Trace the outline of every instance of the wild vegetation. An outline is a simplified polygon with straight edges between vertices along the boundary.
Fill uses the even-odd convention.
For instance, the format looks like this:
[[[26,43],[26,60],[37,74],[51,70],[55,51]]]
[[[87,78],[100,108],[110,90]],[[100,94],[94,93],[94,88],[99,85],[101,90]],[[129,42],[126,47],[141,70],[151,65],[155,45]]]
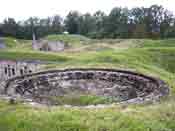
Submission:
[[[107,97],[101,96],[91,95],[79,93],[80,94],[76,93],[76,94],[69,93],[69,94],[63,96],[57,97],[49,97],[48,99],[52,101],[55,104],[59,106],[60,105],[65,105],[80,106],[96,105],[101,104],[111,104],[117,102],[117,100],[115,100],[115,99],[111,97]]]
[[[34,31],[38,39],[42,37],[46,36],[50,34],[60,34],[67,31],[71,34],[78,34],[88,36],[92,38],[151,38],[155,39],[164,38],[171,38],[175,37],[175,19],[172,13],[161,6],[153,5],[147,8],[143,7],[130,9],[117,7],[112,9],[110,13],[106,14],[102,11],[97,11],[96,13],[92,14],[87,13],[83,14],[77,11],[70,11],[64,20],[58,15],[46,18],[42,18],[32,17],[24,21],[16,21],[12,18],[8,18],[3,21],[0,25],[0,36],[9,36],[24,39],[32,39],[32,34]]]
[[[33,51],[31,48],[31,41],[19,40],[11,38],[6,38],[8,48],[0,51],[0,59],[11,59],[15,60],[32,59],[39,60],[47,62],[46,69],[57,68],[61,69],[66,68],[85,68],[89,67],[96,68],[98,67],[103,68],[113,68],[131,70],[159,78],[160,78],[167,82],[171,88],[171,95],[167,98],[162,99],[160,102],[154,103],[146,103],[142,105],[121,105],[113,104],[112,107],[104,108],[68,108],[60,106],[58,107],[32,107],[28,105],[23,105],[19,103],[12,105],[5,101],[0,100],[0,130],[5,131],[46,131],[50,130],[55,131],[61,131],[65,130],[72,131],[114,131],[118,130],[125,131],[175,131],[175,106],[174,102],[175,84],[175,40],[173,39],[160,40],[140,39],[114,39],[92,40],[82,36],[76,35],[52,35],[45,38],[52,40],[53,39],[67,41],[70,45],[63,51],[65,52],[53,53],[38,51]],[[68,98],[62,98],[60,102],[64,102],[84,105],[92,102],[95,104],[99,102],[106,103],[106,99],[89,96],[81,96],[81,100],[76,98],[72,100]]]

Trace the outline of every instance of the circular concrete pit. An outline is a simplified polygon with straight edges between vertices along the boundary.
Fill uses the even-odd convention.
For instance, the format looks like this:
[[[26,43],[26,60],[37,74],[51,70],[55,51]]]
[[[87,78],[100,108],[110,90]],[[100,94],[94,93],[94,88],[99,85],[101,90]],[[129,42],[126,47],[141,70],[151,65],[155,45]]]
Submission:
[[[110,69],[68,69],[64,70],[54,70],[37,73],[32,74],[13,78],[7,81],[4,90],[3,94],[5,94],[14,98],[20,98],[26,100],[31,100],[38,103],[55,105],[56,103],[50,98],[54,97],[58,97],[68,95],[72,95],[73,93],[80,94],[84,94],[100,96],[113,98],[113,102],[136,103],[142,103],[146,101],[150,101],[159,100],[163,96],[167,96],[169,93],[169,87],[162,80],[137,73],[129,71]]]

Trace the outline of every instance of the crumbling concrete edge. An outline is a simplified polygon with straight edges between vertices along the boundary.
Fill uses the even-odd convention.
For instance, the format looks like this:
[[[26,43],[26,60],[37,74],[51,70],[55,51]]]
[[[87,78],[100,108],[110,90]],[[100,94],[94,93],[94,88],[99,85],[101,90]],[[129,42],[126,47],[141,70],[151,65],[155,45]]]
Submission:
[[[164,81],[154,77],[141,74],[142,73],[137,73],[132,71],[124,70],[113,69],[95,68],[70,68],[72,69],[55,70],[51,70],[39,72],[26,75],[15,77],[6,81],[3,88],[4,88],[4,92],[1,92],[0,94],[6,95],[6,91],[9,87],[10,83],[19,79],[25,79],[29,77],[33,77],[40,76],[48,74],[50,74],[58,72],[75,71],[101,71],[114,72],[127,74],[134,75],[138,76],[143,77],[150,80],[154,82],[157,86],[158,93],[155,96],[155,93],[151,93],[145,97],[139,97],[125,101],[118,103],[121,104],[138,104],[148,102],[159,101],[161,97],[164,97],[169,95],[170,93],[170,88],[167,83],[164,82]],[[29,101],[27,98],[26,101]],[[25,102],[25,97],[24,100]],[[10,99],[10,96],[9,97]]]

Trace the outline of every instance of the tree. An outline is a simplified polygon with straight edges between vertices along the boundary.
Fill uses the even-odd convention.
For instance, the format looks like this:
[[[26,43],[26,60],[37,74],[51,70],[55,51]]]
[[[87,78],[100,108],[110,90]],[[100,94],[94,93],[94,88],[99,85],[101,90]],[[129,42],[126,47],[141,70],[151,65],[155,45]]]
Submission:
[[[171,38],[174,34],[175,37],[174,33],[173,29],[174,31],[174,27],[175,23],[174,25],[175,20],[172,13],[167,10],[166,9],[163,13],[163,19],[160,25],[160,34],[161,38],[164,38],[169,36],[170,34]],[[168,31],[169,33],[168,32],[169,35],[167,35],[167,33]],[[170,32],[172,32],[172,36],[171,33]]]
[[[101,11],[98,11],[94,13],[93,18],[94,16],[94,20],[95,24],[94,22],[95,26],[94,24],[95,28],[94,26],[94,32],[93,32],[91,37],[96,38],[104,38],[104,34],[105,28],[104,29],[105,24],[105,20],[106,14],[105,13]]]
[[[112,9],[112,10],[109,15],[106,19],[105,24],[105,32],[107,32],[109,36],[109,37],[113,38],[117,38],[117,37],[119,38],[127,36],[128,35],[127,31],[128,32],[127,28],[124,27],[128,26],[129,16],[129,10],[127,8],[121,9],[123,8],[118,8],[119,7]]]
[[[7,18],[9,19],[5,19],[2,25],[2,33],[6,36],[12,36],[16,37],[18,28],[18,24],[16,22],[13,18]]]
[[[147,32],[146,31],[146,26],[143,24],[138,24],[134,25],[136,26],[134,31],[133,32],[133,37],[136,38],[147,38],[148,36]]]
[[[95,21],[93,16],[92,16],[88,13],[87,13],[83,15],[79,18],[79,33],[83,35],[90,35],[94,30],[95,32],[95,22],[93,21]]]
[[[79,26],[80,22],[79,24],[80,16],[80,14],[76,11],[73,11],[69,12],[69,13],[66,18],[65,21],[64,20],[66,30],[71,34],[78,34],[79,32]]]
[[[104,26],[104,21],[106,14],[105,13],[101,11],[96,11],[98,12],[95,12],[94,16],[96,28],[96,31],[100,31],[103,30]]]
[[[76,11],[69,12],[64,22],[62,18],[58,15],[46,18],[41,19],[37,17],[32,17],[24,21],[20,21],[16,22],[15,19],[11,18],[5,19],[0,25],[0,36],[11,36],[23,39],[32,39],[32,34],[34,31],[38,39],[42,37],[46,36],[50,34],[59,34],[63,32],[63,31],[67,31],[71,34],[80,34],[85,35],[92,38],[151,38],[155,39],[159,38],[174,37],[175,35],[175,20],[174,16],[170,11],[166,10],[161,6],[153,5],[148,8],[143,7],[139,8],[134,8],[130,10],[126,8],[121,8],[117,7],[112,9],[109,15],[107,15],[101,11],[96,12],[92,15],[88,13],[82,14]]]
[[[57,34],[61,34],[59,33],[63,32],[62,22],[62,18],[58,15],[56,15],[52,17],[52,21],[51,26],[52,33]]]
[[[145,21],[146,13],[146,9],[142,7],[143,8],[135,8],[131,9],[130,13],[131,11],[130,15],[130,19],[132,19],[132,22],[135,24],[143,24]]]

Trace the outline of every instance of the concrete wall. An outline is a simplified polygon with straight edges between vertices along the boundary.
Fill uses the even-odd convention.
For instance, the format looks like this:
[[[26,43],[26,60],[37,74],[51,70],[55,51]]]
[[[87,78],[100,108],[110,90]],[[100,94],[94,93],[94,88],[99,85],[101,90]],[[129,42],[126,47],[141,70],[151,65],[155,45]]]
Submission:
[[[81,93],[89,93],[102,96],[107,96],[119,98],[121,103],[123,101],[125,102],[138,103],[146,101],[150,101],[159,99],[160,97],[165,96],[169,94],[169,87],[162,81],[158,79],[150,77],[140,74],[128,71],[115,70],[109,69],[70,69],[66,70],[57,70],[42,72],[38,73],[15,78],[7,81],[6,86],[4,86],[4,93],[14,97],[18,96],[18,97],[30,99],[36,102],[47,104],[53,102],[46,98],[50,97],[61,96],[74,91],[78,91]]]
[[[5,42],[4,42],[3,38],[0,38],[0,49],[2,49],[6,48]]]
[[[40,40],[36,40],[38,41],[33,41],[33,48],[34,50],[47,51],[58,52],[63,51],[65,47],[65,43],[60,41],[54,41]]]
[[[39,68],[39,64],[30,62],[19,61],[5,60],[0,60],[0,82],[2,82],[3,81],[14,77],[23,75],[31,73],[37,72]]]
[[[55,52],[59,51],[63,51],[65,47],[65,44],[64,43],[60,41],[57,41],[53,42],[55,41],[50,41],[49,43],[48,41],[48,46],[50,50]]]

